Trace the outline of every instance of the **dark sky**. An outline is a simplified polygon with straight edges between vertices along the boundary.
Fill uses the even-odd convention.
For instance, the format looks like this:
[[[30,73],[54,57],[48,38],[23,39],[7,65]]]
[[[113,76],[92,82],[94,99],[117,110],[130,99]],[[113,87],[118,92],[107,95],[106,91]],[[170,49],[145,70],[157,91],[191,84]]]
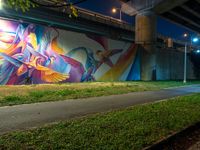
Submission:
[[[77,6],[93,11],[106,15],[114,17],[119,18],[119,13],[115,14],[112,13],[111,10],[114,7],[120,7],[120,4],[119,0],[87,0],[87,1],[80,4]],[[157,31],[162,34],[166,36],[169,36],[178,39],[182,39],[182,36],[185,32],[193,34],[192,32],[181,26],[177,25],[174,24],[159,17],[158,16],[157,27]],[[134,24],[134,18],[123,14],[122,19],[123,17],[123,20]]]

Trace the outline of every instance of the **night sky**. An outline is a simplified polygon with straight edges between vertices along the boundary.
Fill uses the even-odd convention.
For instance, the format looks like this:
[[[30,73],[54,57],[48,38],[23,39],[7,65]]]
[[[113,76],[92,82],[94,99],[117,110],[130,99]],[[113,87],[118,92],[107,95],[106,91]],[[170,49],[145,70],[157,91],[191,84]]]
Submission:
[[[113,17],[119,18],[119,13],[113,14],[111,11],[112,8],[115,7],[120,7],[120,3],[119,0],[87,0],[87,1],[80,4],[77,6],[93,11],[106,15]],[[157,31],[160,33],[166,36],[169,36],[178,39],[183,39],[183,34],[186,32],[191,34],[195,34],[183,27],[178,25],[176,25],[170,22],[159,17],[158,16]],[[123,14],[122,18],[123,20],[132,24],[134,24],[134,17],[126,16],[128,15]]]

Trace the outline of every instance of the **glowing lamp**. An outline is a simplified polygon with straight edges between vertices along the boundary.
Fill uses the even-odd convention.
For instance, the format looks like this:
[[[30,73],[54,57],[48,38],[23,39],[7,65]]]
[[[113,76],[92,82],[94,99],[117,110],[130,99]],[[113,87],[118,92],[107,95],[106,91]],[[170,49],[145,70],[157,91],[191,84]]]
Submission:
[[[193,37],[192,42],[198,42],[200,40],[198,38],[194,38]]]
[[[186,33],[185,32],[183,36],[185,37],[188,37],[188,34]]]
[[[116,13],[117,11],[116,7],[115,9],[114,7],[112,10],[113,13]]]

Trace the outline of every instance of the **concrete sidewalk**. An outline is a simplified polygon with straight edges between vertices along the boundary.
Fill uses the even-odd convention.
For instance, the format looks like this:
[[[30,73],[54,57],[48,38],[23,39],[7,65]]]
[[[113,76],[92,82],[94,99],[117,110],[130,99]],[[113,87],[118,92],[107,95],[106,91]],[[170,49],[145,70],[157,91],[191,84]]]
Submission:
[[[156,91],[138,92],[120,95],[109,96],[103,97],[99,97],[83,99],[71,100],[52,102],[48,102],[32,104],[28,104],[13,106],[0,107],[0,134],[16,130],[27,129],[34,127],[42,126],[47,123],[52,123],[58,121],[65,120],[94,113],[103,112],[109,111],[115,109],[123,108],[139,104],[152,102],[177,96],[185,95],[195,93],[200,93],[200,85],[194,85],[190,86],[176,88],[164,89],[165,90]]]

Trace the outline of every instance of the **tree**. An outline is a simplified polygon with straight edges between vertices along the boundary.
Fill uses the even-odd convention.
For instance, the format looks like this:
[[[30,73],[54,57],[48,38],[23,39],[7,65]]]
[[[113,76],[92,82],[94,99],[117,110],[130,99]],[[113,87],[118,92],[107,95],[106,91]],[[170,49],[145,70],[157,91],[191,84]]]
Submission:
[[[4,2],[10,7],[15,9],[16,10],[22,10],[24,12],[28,11],[32,8],[41,7],[49,7],[54,8],[63,7],[67,7],[69,8],[71,13],[70,16],[74,16],[77,17],[78,15],[78,13],[75,7],[73,6],[75,5],[83,2],[87,0],[47,0],[49,1],[41,0],[5,0]]]

